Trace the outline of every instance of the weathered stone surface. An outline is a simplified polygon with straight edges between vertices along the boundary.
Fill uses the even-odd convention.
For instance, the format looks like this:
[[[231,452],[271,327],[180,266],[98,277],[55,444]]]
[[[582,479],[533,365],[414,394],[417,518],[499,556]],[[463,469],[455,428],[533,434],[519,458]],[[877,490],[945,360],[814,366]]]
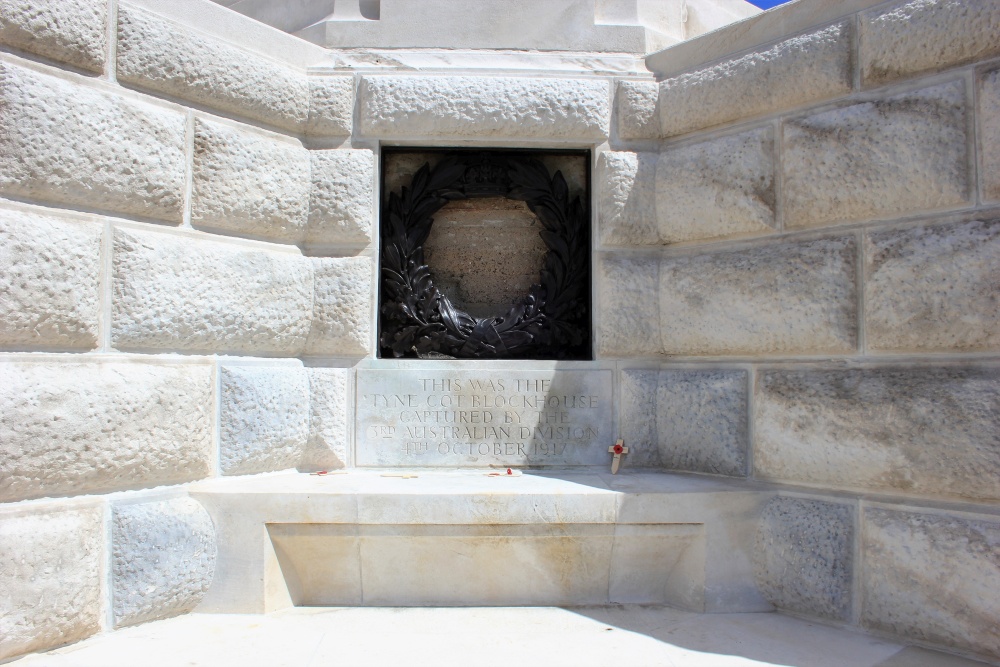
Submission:
[[[655,201],[660,239],[664,244],[772,231],[775,224],[774,141],[770,126],[743,133],[661,152],[656,171]]]
[[[301,467],[311,470],[328,470],[344,468],[349,464],[348,401],[348,385],[350,372],[347,368],[307,368],[310,399],[309,435],[301,462]]]
[[[0,42],[27,51],[86,70],[97,72],[103,71],[107,46],[107,23],[108,4],[103,0],[78,0],[71,2],[64,0],[1,0],[0,5]]]
[[[212,419],[212,385],[210,368],[203,365],[160,365],[101,362],[59,362],[43,363],[11,362],[0,364],[0,501],[13,501],[35,497],[101,492],[184,482],[204,478],[210,471]]]
[[[308,120],[305,130],[308,134],[330,136],[343,136],[351,134],[353,126],[354,90],[354,78],[350,76],[309,76],[308,81],[310,100]]]
[[[966,118],[964,85],[960,80],[902,94],[878,101],[860,103],[784,122],[783,191],[786,227],[811,227],[829,223],[883,217],[959,204],[968,198],[969,182],[966,146]]]
[[[995,220],[987,222],[978,221],[908,228],[899,230],[871,232],[866,235],[866,258],[865,311],[867,344],[870,350],[901,351],[987,351],[1000,348],[1000,222]]]
[[[112,344],[119,349],[138,349],[287,354],[294,355],[300,353],[309,332],[313,284],[311,263],[299,255],[157,233],[118,229],[114,233],[112,326]]]
[[[309,404],[309,379],[304,369],[292,367],[248,367],[226,366],[221,369],[220,424],[220,459],[222,473],[226,475],[251,474],[293,468],[300,462],[309,434],[310,409]]]
[[[196,500],[185,497],[164,501],[114,506],[112,518],[111,580],[114,624],[118,627],[164,618],[193,610],[203,597],[213,578],[217,551],[215,531],[210,515]]]
[[[982,149],[981,154],[982,167],[980,173],[983,199],[1000,200],[1000,70],[994,70],[983,75],[979,82],[979,94],[978,98],[979,112],[978,116],[980,125],[979,132]]]
[[[17,349],[92,349],[98,344],[101,226],[95,223],[70,221],[11,210],[0,210],[0,346]]]
[[[800,242],[788,242],[739,250],[664,258],[660,266],[660,334],[664,353],[680,355],[714,355],[800,353],[847,353],[856,348],[856,243],[851,236]]]
[[[396,137],[519,138],[554,140],[598,140],[607,138],[610,124],[610,105],[608,83],[603,80],[453,76],[364,76],[360,88],[360,130],[366,135],[388,138]]]
[[[654,258],[617,253],[601,255],[597,268],[598,297],[601,316],[597,323],[597,347],[602,357],[658,355],[661,351],[660,338],[660,320],[658,288],[659,284],[659,261]]]
[[[924,514],[870,508],[865,511],[862,531],[864,566],[862,577],[862,623],[868,627],[914,639],[1000,657],[1000,598],[995,594],[1000,587],[1000,521],[995,517],[973,518]]]
[[[288,129],[297,130],[305,126],[309,118],[310,90],[305,76],[256,54],[214,39],[122,1],[118,9],[117,80]]]
[[[309,153],[311,165],[311,188],[309,198],[309,219],[306,241],[311,243],[350,244],[366,244],[372,241],[372,231],[374,192],[374,154],[368,150],[316,150]]]
[[[779,609],[844,621],[848,620],[851,613],[854,527],[854,507],[846,505],[799,498],[776,497],[766,506],[759,522],[754,549],[754,577],[762,594]]]
[[[70,643],[100,631],[103,534],[102,510],[99,506],[65,510],[44,510],[33,512],[0,512],[0,610],[0,659]]]
[[[184,115],[7,64],[0,65],[0,192],[16,197],[24,197],[179,222],[182,217],[184,185]]]
[[[864,86],[875,86],[898,78],[987,58],[1000,54],[1000,42],[995,38],[1000,31],[1000,7],[996,3],[977,0],[905,0],[886,7],[879,7],[860,14],[860,63]]]
[[[657,387],[659,374],[657,370],[628,369],[621,372],[619,387],[620,395],[619,434],[629,449],[629,454],[622,459],[623,468],[644,465],[660,467],[659,445],[656,414],[657,408]]]
[[[658,154],[646,152],[636,153],[607,151],[599,155],[596,174],[599,196],[599,223],[601,243],[605,245],[650,245],[659,243],[655,204],[656,165]]]
[[[286,242],[295,242],[304,238],[308,221],[310,166],[309,153],[297,143],[281,141],[196,118],[195,123],[191,217],[193,226],[228,231]]]
[[[740,370],[670,370],[659,372],[655,416],[660,459],[666,469],[718,474],[741,477],[747,474],[748,421],[747,372]]]
[[[315,281],[313,301],[312,321],[305,352],[312,355],[353,356],[367,356],[371,350],[371,319],[374,297],[371,259],[367,257],[348,257],[344,258],[312,258]]]
[[[756,390],[754,470],[758,477],[829,487],[994,500],[1000,499],[1000,371],[994,368],[884,368],[841,370],[768,371],[761,373]]]
[[[659,99],[661,130],[664,136],[673,136],[731,121],[789,108],[849,92],[851,88],[851,29],[846,22],[786,40],[768,48],[748,53],[699,70],[665,80],[660,84]]]
[[[658,139],[660,135],[660,122],[658,111],[659,87],[654,81],[633,81],[623,80],[617,85],[616,114],[618,138],[624,140],[649,140]]]

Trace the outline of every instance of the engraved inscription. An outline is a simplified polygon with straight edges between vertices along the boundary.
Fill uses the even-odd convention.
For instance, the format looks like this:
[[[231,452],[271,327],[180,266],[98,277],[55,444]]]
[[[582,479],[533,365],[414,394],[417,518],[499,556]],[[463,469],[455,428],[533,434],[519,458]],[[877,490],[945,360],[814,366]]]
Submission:
[[[357,463],[364,466],[542,466],[597,465],[605,463],[607,442],[611,437],[611,372],[606,370],[510,371],[372,370],[360,369],[358,375]]]

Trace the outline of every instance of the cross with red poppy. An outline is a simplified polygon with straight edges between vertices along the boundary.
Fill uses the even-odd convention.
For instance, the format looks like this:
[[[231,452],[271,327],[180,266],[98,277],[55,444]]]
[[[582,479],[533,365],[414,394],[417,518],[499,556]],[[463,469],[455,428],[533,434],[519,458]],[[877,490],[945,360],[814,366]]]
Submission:
[[[629,450],[623,443],[624,443],[623,439],[618,439],[613,446],[609,447],[608,452],[613,454],[612,468],[611,469],[612,474],[617,474],[620,464],[622,455],[628,454]]]

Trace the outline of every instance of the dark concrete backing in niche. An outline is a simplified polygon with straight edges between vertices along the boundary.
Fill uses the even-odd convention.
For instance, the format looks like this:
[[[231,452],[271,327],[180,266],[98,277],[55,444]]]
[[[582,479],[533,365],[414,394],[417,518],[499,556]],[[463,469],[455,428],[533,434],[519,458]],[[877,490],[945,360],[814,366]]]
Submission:
[[[385,149],[382,161],[379,340],[381,357],[493,359],[591,359],[590,228],[590,156],[588,151]]]

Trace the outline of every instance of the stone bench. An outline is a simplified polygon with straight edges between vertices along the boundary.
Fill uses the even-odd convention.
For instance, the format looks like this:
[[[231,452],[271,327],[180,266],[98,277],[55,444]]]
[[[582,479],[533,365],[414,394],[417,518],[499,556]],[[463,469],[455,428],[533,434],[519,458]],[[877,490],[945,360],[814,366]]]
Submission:
[[[429,606],[664,604],[698,612],[766,611],[772,608],[757,591],[752,572],[752,554],[757,518],[775,490],[755,482],[661,473],[532,472],[513,476],[490,476],[487,471],[354,471],[323,476],[295,473],[208,481],[195,485],[190,493],[210,511],[218,533],[219,557],[214,581],[199,611],[259,614],[294,605]]]

